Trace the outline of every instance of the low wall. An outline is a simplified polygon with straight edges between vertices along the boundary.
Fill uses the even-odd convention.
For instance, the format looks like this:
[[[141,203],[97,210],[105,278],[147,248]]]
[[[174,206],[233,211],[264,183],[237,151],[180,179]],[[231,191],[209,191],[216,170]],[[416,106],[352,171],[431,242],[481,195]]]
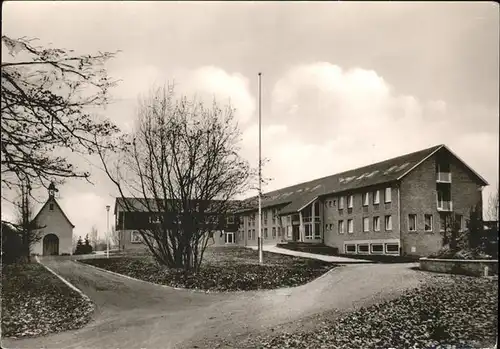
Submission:
[[[474,260],[452,259],[442,259],[428,258],[424,257],[419,260],[421,270],[436,272],[467,275],[476,276],[485,276],[485,267],[488,267],[488,275],[498,275],[498,260]]]

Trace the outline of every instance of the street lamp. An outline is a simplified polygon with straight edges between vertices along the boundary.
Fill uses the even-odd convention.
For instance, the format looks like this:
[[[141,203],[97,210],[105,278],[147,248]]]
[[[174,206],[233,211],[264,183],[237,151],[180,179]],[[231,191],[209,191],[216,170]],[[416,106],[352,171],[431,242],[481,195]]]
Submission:
[[[106,205],[107,216],[107,220],[106,237],[106,246],[107,244],[106,255],[108,259],[109,257],[109,215],[110,205]]]

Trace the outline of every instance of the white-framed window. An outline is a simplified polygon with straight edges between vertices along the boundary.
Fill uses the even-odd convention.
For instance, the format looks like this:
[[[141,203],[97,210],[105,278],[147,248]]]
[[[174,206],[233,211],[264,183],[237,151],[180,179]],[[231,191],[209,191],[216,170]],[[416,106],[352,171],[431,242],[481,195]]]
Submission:
[[[416,230],[417,219],[417,215],[415,214],[409,214],[408,217],[408,231],[415,232]]]
[[[329,230],[332,231],[333,231],[333,223],[331,224],[329,224]]]
[[[304,227],[305,239],[311,239],[313,238],[312,231],[312,225],[310,224],[305,224]]]
[[[225,232],[224,237],[225,235],[225,244],[233,244],[235,243],[234,234],[233,232]]]
[[[433,215],[431,214],[425,214],[424,217],[424,230],[428,232],[433,230]]]
[[[369,230],[369,219],[368,217],[364,217],[363,220],[363,230],[364,232],[368,232]]]
[[[351,253],[356,253],[356,245],[354,244],[345,244],[344,246],[345,252],[346,254]]]
[[[390,203],[392,199],[392,188],[390,187],[386,188],[385,189],[385,203]]]
[[[383,254],[384,252],[384,245],[381,243],[374,243],[370,245],[371,250],[370,250],[372,254]]]
[[[159,215],[155,214],[154,214],[149,217],[149,221],[151,224],[155,224],[160,223],[160,219]]]
[[[256,236],[256,232],[255,229],[252,229],[252,240],[255,240]]]
[[[131,234],[131,243],[140,243],[142,242],[142,238],[139,231],[132,231]]]
[[[373,218],[373,230],[378,232],[379,230],[380,232],[380,217],[376,216],[374,217]]]
[[[339,209],[343,209],[344,207],[344,196],[341,196],[339,199]]]
[[[446,214],[441,213],[440,216],[440,231],[445,231],[447,227],[448,223],[448,218]]]
[[[272,224],[274,225],[276,224],[277,210],[275,209],[273,209],[272,214]]]
[[[234,221],[234,216],[232,215],[228,215],[230,216],[227,216],[226,220],[227,224],[234,224],[235,220]]]
[[[275,239],[276,237],[276,227],[272,227],[272,238]]]
[[[339,234],[343,234],[345,233],[345,229],[344,222],[343,220],[339,220],[338,225],[338,232]]]
[[[377,190],[373,192],[373,204],[379,204],[380,202],[380,192],[381,191]]]
[[[353,195],[349,195],[348,198],[348,208],[353,208]]]
[[[386,243],[385,246],[385,250],[386,254],[399,254],[399,245],[397,244]]]
[[[385,218],[385,230],[388,231],[392,230],[392,216],[390,215],[386,215]]]
[[[348,233],[353,233],[353,219],[348,219],[347,221],[348,229]]]
[[[365,193],[363,193],[363,206],[368,206],[369,204],[369,193],[367,192]]]
[[[336,205],[336,200],[334,200],[336,199],[332,200],[332,206],[335,207]]]
[[[358,253],[363,254],[368,254],[369,252],[369,245],[367,244],[359,244],[358,243],[357,248]]]
[[[263,231],[263,237],[264,239],[268,239],[268,228],[264,228]]]
[[[292,228],[291,226],[287,226],[286,231],[287,229],[287,238],[291,238],[292,236]]]
[[[248,236],[248,240],[253,240],[252,235],[252,231],[249,229],[247,232]]]
[[[320,239],[321,237],[321,227],[320,223],[314,223],[315,227],[314,234],[314,238],[316,239]]]

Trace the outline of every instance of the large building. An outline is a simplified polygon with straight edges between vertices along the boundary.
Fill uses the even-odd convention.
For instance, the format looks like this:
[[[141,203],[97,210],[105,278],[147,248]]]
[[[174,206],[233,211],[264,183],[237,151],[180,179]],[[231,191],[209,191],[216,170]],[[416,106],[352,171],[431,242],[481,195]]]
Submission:
[[[158,205],[154,199],[150,199],[127,197],[129,198],[117,198],[115,201],[114,213],[115,217],[115,225],[119,240],[119,248],[123,250],[142,249],[146,247],[141,236],[141,230],[145,231],[154,226],[160,223],[160,212],[169,211],[160,206],[172,204],[172,200],[168,200],[164,201]],[[234,214],[212,214],[209,205],[206,206],[204,217],[211,228],[210,238],[208,242],[209,246],[235,245],[236,233],[239,223]],[[176,224],[177,216],[172,213],[165,216],[169,224]],[[235,211],[240,203],[236,201],[227,202],[230,211]],[[193,208],[205,204],[202,202],[193,202]],[[193,211],[199,211],[197,208]]]
[[[337,248],[340,253],[367,254],[427,255],[437,251],[442,247],[442,231],[452,214],[465,230],[470,210],[478,204],[482,205],[482,188],[489,184],[443,144],[434,147],[341,173],[266,193],[262,201],[263,244],[284,241],[296,241],[318,243]],[[236,238],[237,243],[243,245],[257,245],[257,198],[252,198],[248,209],[242,212],[242,223]]]
[[[456,218],[464,230],[471,208],[478,204],[482,207],[482,190],[488,183],[443,144],[434,147],[341,173],[299,184],[263,194],[262,203],[262,235],[264,244],[275,244],[281,242],[298,241],[306,243],[321,243],[338,249],[340,253],[357,254],[428,255],[442,248],[442,231],[450,217]],[[231,217],[214,237],[214,245],[235,245],[248,246],[257,245],[258,213],[257,198],[253,197],[240,203],[236,218]],[[127,215],[137,215],[142,209],[138,208],[121,214],[126,220],[117,220],[117,230],[122,230],[124,246],[141,246],[132,222],[127,223]],[[130,210],[122,208],[118,199],[114,214]]]

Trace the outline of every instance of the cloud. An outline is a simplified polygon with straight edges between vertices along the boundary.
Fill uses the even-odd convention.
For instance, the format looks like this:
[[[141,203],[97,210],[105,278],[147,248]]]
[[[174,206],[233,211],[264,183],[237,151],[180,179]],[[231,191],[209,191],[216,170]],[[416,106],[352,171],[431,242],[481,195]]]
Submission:
[[[414,96],[398,94],[395,88],[376,72],[359,68],[348,70],[327,62],[293,66],[275,83],[272,93],[272,113],[267,117],[275,123],[263,128],[263,156],[270,159],[270,163],[266,164],[263,171],[265,177],[275,178],[264,190],[270,190],[350,169],[443,143],[447,145],[494,186],[497,180],[498,162],[493,160],[498,158],[498,134],[467,129],[460,126],[465,122],[473,122],[469,113],[452,113],[445,100],[423,101]],[[251,154],[253,163],[257,164],[257,125],[252,125],[246,132],[244,139],[245,154]],[[495,111],[482,108],[483,115],[494,115]],[[278,135],[271,134],[273,129],[281,130]]]
[[[185,79],[181,79],[180,88],[180,92],[190,96],[196,95],[197,99],[202,101],[209,106],[214,97],[220,105],[231,104],[232,107],[236,109],[235,116],[239,122],[243,124],[249,121],[253,116],[255,112],[256,102],[249,90],[249,82],[247,78],[239,73],[229,73],[219,67],[209,66],[203,66],[193,71],[187,72]]]

